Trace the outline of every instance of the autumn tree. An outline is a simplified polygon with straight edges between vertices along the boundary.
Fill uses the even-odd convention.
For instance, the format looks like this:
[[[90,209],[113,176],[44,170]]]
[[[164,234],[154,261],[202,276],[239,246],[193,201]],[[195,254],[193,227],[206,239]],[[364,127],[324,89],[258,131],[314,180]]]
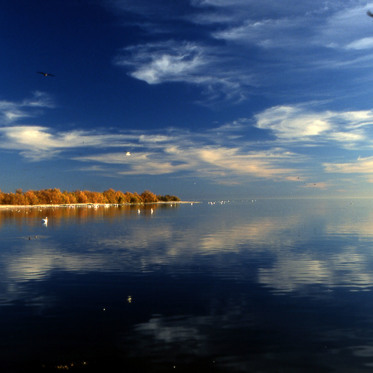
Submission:
[[[0,191],[0,204],[17,205],[29,205],[52,204],[63,204],[86,203],[108,203],[112,204],[137,203],[153,203],[159,201],[180,201],[178,197],[168,195],[164,196],[157,196],[148,190],[144,191],[141,195],[135,193],[116,191],[113,189],[108,189],[101,193],[100,192],[84,191],[78,190],[71,192],[66,191],[62,192],[57,188],[50,188],[37,191],[29,190],[25,193],[21,189],[17,189],[15,193],[4,193]]]
[[[180,201],[180,198],[176,197],[177,196],[169,195],[168,194],[164,196],[158,195],[157,197],[159,201],[165,202],[169,202]]]
[[[35,191],[30,190],[25,193],[25,197],[28,205],[34,205],[38,204],[38,199],[34,192]]]
[[[60,189],[56,188],[52,188],[54,189],[48,189],[47,192],[51,204],[62,204],[63,202],[63,197],[61,192]]]
[[[140,195],[143,202],[146,203],[153,203],[158,202],[157,196],[153,193],[148,190],[146,190]]]
[[[49,194],[48,190],[44,189],[45,190],[36,191],[35,193],[38,199],[38,204],[51,204],[50,194]]]
[[[92,202],[95,203],[105,203],[105,198],[103,194],[99,192],[92,192]]]
[[[77,200],[75,194],[72,192],[65,191],[61,194],[63,194],[63,197],[66,202],[63,203],[69,204],[73,204],[77,203]]]
[[[87,203],[88,201],[88,199],[86,195],[83,191],[78,190],[74,192],[74,194],[76,198],[77,203]]]
[[[116,200],[115,196],[116,192],[111,188],[103,192],[103,194],[108,204],[109,203],[113,204],[117,203]]]
[[[22,189],[17,189],[15,194],[11,197],[13,197],[13,203],[11,204],[20,205],[27,205],[27,202],[23,193]]]
[[[134,193],[129,193],[130,197],[130,203],[141,203],[142,201],[142,200],[141,196],[137,193],[136,192]]]

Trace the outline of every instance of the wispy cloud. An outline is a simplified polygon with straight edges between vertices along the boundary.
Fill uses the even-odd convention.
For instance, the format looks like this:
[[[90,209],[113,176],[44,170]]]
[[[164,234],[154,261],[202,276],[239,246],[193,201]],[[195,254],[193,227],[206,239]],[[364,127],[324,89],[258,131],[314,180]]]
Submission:
[[[36,107],[47,108],[51,108],[55,107],[55,104],[52,98],[48,93],[39,91],[34,91],[32,97],[28,98],[22,101],[20,105],[22,107]]]
[[[347,1],[343,2],[316,0],[312,4],[306,3],[289,1],[281,2],[270,0],[264,0],[259,3],[254,1],[194,0],[193,5],[211,9],[210,13],[216,15],[208,17],[205,12],[200,18],[196,16],[197,20],[212,20],[220,23],[220,28],[213,31],[212,35],[217,38],[235,42],[245,45],[253,44],[265,48],[296,48],[300,50],[307,50],[321,46],[330,48],[351,49],[366,49],[372,44],[369,36],[372,26],[371,19],[366,16],[366,11],[373,7],[373,4],[368,4],[363,1]],[[218,18],[223,12],[230,16]],[[314,58],[323,58],[318,52]]]
[[[338,142],[345,147],[353,147],[371,142],[370,138],[363,127],[373,124],[373,110],[340,112],[332,111],[313,111],[301,105],[298,106],[278,106],[270,108],[256,115],[256,127],[263,129],[270,130],[278,139],[297,142],[314,142],[320,144],[334,142]]]
[[[33,93],[32,97],[23,100],[19,102],[10,101],[4,100],[0,100],[0,125],[5,125],[16,121],[23,118],[35,116],[35,109],[46,108],[50,108],[54,107],[53,101],[49,95],[43,92],[37,91]]]
[[[301,48],[303,44],[302,41],[305,37],[305,29],[303,24],[304,20],[303,18],[285,18],[281,19],[246,20],[244,23],[238,26],[227,28],[221,31],[217,31],[212,34],[215,38],[247,45],[253,44],[263,48],[275,48],[294,47]]]
[[[373,37],[367,37],[360,39],[352,41],[352,42],[346,45],[346,49],[354,49],[358,50],[365,49],[371,49],[373,46]]]
[[[366,11],[373,6],[362,1],[358,1],[352,2],[350,1],[343,4],[340,8],[335,11],[330,13],[325,19],[322,25],[318,25],[315,42],[328,47],[337,48],[351,48],[351,46],[359,40],[365,38],[370,34],[372,27],[372,19],[366,16]]]
[[[243,118],[212,128],[194,131],[169,128],[154,130],[85,130],[57,131],[47,126],[12,124],[0,126],[0,148],[16,152],[29,161],[39,161],[62,158],[77,162],[87,172],[105,172],[105,165],[110,165],[112,173],[118,176],[127,175],[188,175],[211,179],[217,182],[234,184],[257,179],[297,182],[299,186],[326,189],[332,185],[325,180],[321,180],[316,183],[308,180],[317,168],[325,170],[325,175],[332,173],[373,173],[373,160],[369,157],[343,163],[339,161],[326,163],[306,150],[308,146],[329,148],[329,159],[333,159],[333,152],[339,149],[352,150],[371,149],[373,145],[369,130],[373,122],[373,110],[347,111],[334,111],[316,110],[316,103],[311,104],[274,106],[263,111],[250,118]],[[28,108],[32,106],[41,107],[50,105],[42,100],[24,100],[21,104]],[[251,137],[251,132],[264,131],[255,139]]]
[[[135,70],[129,74],[138,79],[146,81],[149,84],[156,84],[169,81],[190,82],[199,83],[201,74],[199,72],[206,65],[208,65],[208,57],[205,52],[200,46],[190,43],[186,43],[180,44],[173,41],[166,41],[168,42],[146,44],[129,47],[124,49],[131,57],[129,60],[127,55],[117,58],[116,63],[119,65],[131,66]]]
[[[303,185],[301,186],[304,188],[321,189],[327,189],[331,187],[329,186],[332,186],[325,182],[319,182],[315,183],[306,183]]]
[[[125,131],[87,130],[57,131],[47,126],[14,124],[0,127],[0,148],[16,152],[29,161],[41,161],[56,158],[64,158],[90,164],[84,170],[99,172],[106,163],[115,166],[117,175],[157,175],[186,173],[201,177],[213,178],[222,181],[228,177],[245,177],[284,180],[293,180],[298,172],[293,167],[302,157],[286,149],[267,146],[267,150],[259,149],[249,149],[243,135],[247,129],[248,120],[241,120],[221,126],[213,130],[191,132],[187,130],[166,129],[154,131]],[[44,101],[26,100],[22,103],[25,107],[36,106],[48,106]]]
[[[5,149],[9,149],[18,151],[26,158],[33,161],[38,161],[52,158],[60,153],[64,150],[88,147],[95,148],[105,147],[106,148],[118,146],[124,146],[128,145],[128,140],[134,139],[132,135],[104,134],[100,134],[95,131],[90,132],[86,131],[55,132],[51,128],[40,126],[15,125],[15,126],[0,127],[0,148]],[[133,143],[131,146],[135,146]]]
[[[339,163],[324,163],[324,165],[326,172],[336,173],[340,173],[363,174],[373,174],[373,157],[369,157],[361,158],[360,157],[355,161],[351,162]]]
[[[219,96],[219,91],[227,98],[239,100],[243,98],[245,89],[255,83],[250,73],[242,70],[239,66],[235,64],[237,71],[227,70],[227,65],[233,62],[228,55],[222,53],[220,49],[195,42],[177,42],[173,40],[166,41],[131,46],[123,49],[122,54],[115,59],[115,64],[129,68],[130,70],[129,74],[136,79],[142,80],[150,84],[159,84],[167,82],[174,82],[191,84],[201,86],[210,97]]]
[[[252,87],[261,88],[266,92],[270,92],[270,87],[286,82],[289,93],[299,85],[299,81],[304,79],[304,72],[314,73],[318,70],[333,69],[361,69],[363,60],[367,68],[371,59],[370,54],[372,21],[365,15],[369,5],[361,1],[331,2],[316,0],[312,4],[292,1],[281,2],[272,0],[255,1],[233,0],[185,0],[181,4],[166,0],[156,3],[146,0],[136,3],[126,0],[109,1],[120,14],[135,13],[137,25],[144,30],[144,41],[148,37],[149,41],[126,46],[114,60],[116,65],[124,67],[130,76],[154,85],[169,82],[188,84],[199,86],[211,101],[222,99],[239,102],[250,97]],[[128,22],[134,22],[133,16]]]
[[[298,171],[288,167],[284,167],[284,163],[293,163],[297,156],[292,153],[279,149],[275,149],[271,152],[263,151],[255,151],[243,153],[241,149],[207,145],[193,139],[189,138],[188,145],[183,145],[185,137],[173,138],[172,143],[163,144],[155,149],[139,150],[135,152],[129,157],[120,152],[95,155],[80,156],[74,159],[81,161],[120,165],[125,168],[118,173],[124,175],[155,175],[185,172],[201,177],[224,178],[230,176],[244,175],[259,178],[283,180],[290,180]]]

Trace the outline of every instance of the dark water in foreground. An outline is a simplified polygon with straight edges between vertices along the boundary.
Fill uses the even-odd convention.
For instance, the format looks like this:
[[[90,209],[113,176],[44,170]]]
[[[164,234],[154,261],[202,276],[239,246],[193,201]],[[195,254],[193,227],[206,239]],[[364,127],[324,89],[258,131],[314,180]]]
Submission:
[[[140,209],[127,207],[27,210],[0,211],[0,372],[57,372],[61,371],[94,372],[371,372],[373,364],[373,200],[313,201],[259,200],[215,205],[201,204],[173,206],[155,206]],[[41,224],[41,217],[49,217],[48,227]]]

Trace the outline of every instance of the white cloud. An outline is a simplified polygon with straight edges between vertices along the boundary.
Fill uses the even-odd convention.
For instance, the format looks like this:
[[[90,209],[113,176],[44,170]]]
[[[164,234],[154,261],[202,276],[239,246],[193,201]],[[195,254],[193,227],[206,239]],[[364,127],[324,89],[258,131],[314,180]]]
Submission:
[[[305,109],[304,106],[277,106],[268,109],[256,115],[256,127],[263,129],[272,131],[278,139],[289,141],[299,142],[306,141],[320,144],[328,142],[336,142],[340,143],[345,147],[353,147],[357,144],[361,144],[370,140],[368,135],[363,128],[373,123],[373,111],[348,111],[344,112],[326,111],[317,112]]]
[[[372,37],[369,36],[373,26],[372,19],[366,15],[367,10],[373,8],[373,4],[368,4],[363,1],[352,1],[341,5],[340,9],[330,14],[323,24],[317,27],[313,43],[342,50],[344,49],[348,52],[355,50],[359,50],[370,49],[373,44]],[[351,56],[353,61],[355,59]]]
[[[306,112],[300,108],[292,106],[278,106],[266,110],[256,116],[257,121],[256,126],[261,129],[268,129],[273,131],[278,138],[293,139],[300,139],[319,135],[331,128],[331,126],[326,119],[325,114],[317,115]]]
[[[196,154],[200,160],[212,166],[227,175],[233,173],[244,175],[251,175],[255,177],[275,179],[286,179],[295,172],[289,168],[281,167],[280,163],[286,159],[290,159],[295,156],[294,154],[290,155],[285,152],[270,155],[268,152],[257,151],[259,152],[240,153],[239,149],[231,148],[218,148],[206,147],[196,151]]]
[[[152,42],[133,45],[122,50],[122,54],[115,59],[115,63],[126,68],[131,77],[153,84],[161,84],[167,82],[192,84],[203,88],[208,97],[213,100],[220,98],[241,101],[249,97],[251,87],[260,87],[267,90],[286,79],[287,87],[293,85],[299,89],[299,81],[304,78],[306,69],[309,75],[320,69],[332,69],[337,66],[341,69],[361,68],[370,66],[371,60],[370,54],[372,21],[366,14],[371,5],[364,2],[347,0],[343,2],[316,0],[311,4],[292,0],[281,1],[267,0],[260,1],[242,0],[189,0],[178,6],[172,1],[153,2],[144,0],[135,3],[128,0],[109,1],[126,12],[135,12],[139,18],[135,22],[146,31],[146,35],[151,35]],[[175,20],[182,22],[185,27],[175,28]],[[185,31],[192,27],[196,30],[187,37]],[[331,54],[329,48],[339,49]]]
[[[301,15],[308,16],[311,14],[321,14],[336,9],[341,9],[342,4],[333,1],[317,0],[313,1],[312,4],[293,0],[284,0],[280,2],[276,0],[263,0],[259,2],[255,0],[191,0],[192,5],[198,7],[202,7],[215,10],[220,10],[225,12],[229,11],[237,13],[244,13],[246,17],[250,15],[253,17],[260,15],[262,17],[282,17],[285,15]],[[348,4],[349,0],[344,1],[345,6]]]
[[[149,84],[157,84],[166,81],[189,81],[198,82],[198,71],[207,63],[206,58],[203,54],[202,48],[192,43],[185,43],[182,45],[173,42],[150,44],[134,47],[127,48],[126,51],[133,52],[132,56],[133,58],[131,62],[126,58],[117,60],[117,65],[131,65],[135,68],[131,75],[132,77],[143,80]]]
[[[226,98],[236,100],[240,100],[244,97],[248,87],[255,84],[252,74],[244,70],[238,65],[232,61],[230,56],[218,48],[213,47],[194,42],[177,42],[173,40],[131,46],[123,49],[123,54],[115,59],[114,63],[130,69],[129,75],[137,79],[144,81],[149,84],[159,84],[167,82],[172,82],[183,83],[201,86],[210,99],[214,99],[222,94]]]
[[[345,173],[349,172],[364,173],[372,173],[373,161],[369,158],[361,158],[357,162],[310,164],[315,157],[300,149],[305,145],[320,146],[333,146],[346,149],[371,148],[373,144],[368,132],[373,122],[373,110],[351,111],[317,111],[309,104],[271,107],[251,118],[244,118],[209,129],[192,132],[188,130],[165,129],[156,131],[144,131],[138,130],[113,132],[112,130],[90,131],[85,130],[57,131],[46,126],[28,125],[8,125],[0,127],[0,148],[17,152],[26,159],[33,161],[40,161],[58,157],[86,163],[87,167],[79,168],[88,171],[105,172],[103,165],[111,165],[112,173],[118,175],[146,175],[187,174],[206,178],[224,183],[229,178],[230,183],[262,179],[281,181],[306,182],[315,166],[323,166],[326,172]],[[22,101],[17,107],[47,107],[51,105],[46,96],[37,93],[32,99]],[[247,136],[255,127],[268,132],[274,136],[263,141],[263,133],[255,140]],[[318,178],[317,188],[325,189],[332,184]],[[8,103],[2,107],[10,107],[12,103]],[[311,183],[302,185],[316,187]],[[130,151],[131,157],[125,156]]]
[[[20,102],[9,101],[3,100],[0,101],[0,126],[15,122],[20,119],[28,117],[31,117],[35,115],[35,109],[46,108],[51,108],[55,106],[51,98],[48,94],[38,91],[33,93],[32,98],[27,98]]]
[[[227,41],[232,41],[244,44],[255,44],[258,46],[265,48],[274,48],[295,47],[300,48],[302,44],[301,40],[305,38],[304,33],[304,27],[302,27],[304,20],[303,18],[284,18],[282,19],[273,19],[251,20],[245,21],[242,25],[234,27],[227,27],[225,30],[214,32],[213,36],[218,39],[223,39]]]
[[[128,140],[133,139],[133,135],[103,134],[99,134],[94,131],[90,132],[85,131],[53,132],[49,127],[20,125],[14,126],[0,127],[0,148],[15,150],[19,150],[24,157],[34,161],[37,161],[51,158],[64,150],[70,149],[74,149],[82,147],[101,147],[128,146]]]
[[[283,164],[294,164],[304,159],[300,156],[282,149],[274,149],[270,151],[244,151],[238,147],[232,148],[217,145],[213,146],[205,144],[185,134],[178,138],[174,136],[172,141],[153,148],[145,147],[143,151],[132,152],[131,157],[127,157],[122,153],[106,153],[98,155],[87,155],[74,158],[80,161],[90,162],[94,161],[102,163],[122,165],[126,169],[119,171],[121,175],[155,175],[175,173],[185,171],[201,177],[212,177],[223,178],[229,175],[238,175],[259,178],[283,180],[292,180],[299,172],[289,167],[284,167]]]
[[[358,50],[363,49],[371,49],[373,46],[373,37],[364,37],[366,38],[359,39],[352,42],[346,45],[346,49],[354,49]]]
[[[96,155],[91,155],[74,157],[75,160],[87,162],[95,162],[107,164],[111,164],[125,166],[125,170],[118,171],[118,174],[123,175],[160,175],[174,173],[185,170],[187,171],[191,169],[191,163],[175,164],[175,161],[165,155],[165,157],[156,152],[144,152],[138,151],[131,153],[131,157],[126,157],[125,153],[121,152],[113,153],[107,153]]]
[[[329,138],[333,140],[335,140],[339,142],[352,143],[361,142],[365,140],[366,138],[365,134],[361,131],[360,130],[356,130],[353,132],[340,132],[336,131],[332,133],[329,134]]]
[[[168,42],[144,44],[125,48],[124,51],[127,54],[123,57],[118,57],[115,62],[117,65],[126,66],[131,66],[134,70],[129,74],[133,77],[144,81],[150,84],[156,84],[167,81],[191,81],[195,82],[198,77],[197,73],[206,62],[206,57],[203,52],[203,49],[195,44],[186,42],[182,44],[171,41]]]
[[[275,56],[277,60],[283,60],[288,53],[284,53],[284,48],[295,48],[306,51],[315,46],[320,44],[318,38],[325,39],[319,35],[329,28],[324,24],[340,12],[349,11],[351,6],[348,1],[341,4],[335,2],[315,1],[311,4],[302,2],[265,0],[261,1],[239,0],[234,1],[224,0],[196,0],[191,3],[197,7],[203,8],[205,11],[191,17],[192,22],[213,26],[218,25],[210,34],[215,38],[248,46],[253,44],[263,48],[281,48],[281,53]],[[308,62],[299,54],[303,64]],[[292,60],[297,59],[296,55],[292,52]]]
[[[141,134],[139,136],[139,141],[145,143],[156,143],[169,142],[174,140],[176,138],[173,136],[164,135],[154,134],[149,134],[145,135]]]
[[[356,174],[354,173],[363,174],[373,174],[373,157],[367,157],[365,158],[358,158],[355,162],[335,163],[324,163],[325,171],[332,173],[349,173]]]
[[[328,189],[331,185],[325,182],[315,182],[313,183],[306,183],[303,185],[301,186],[304,188],[321,189]]]
[[[55,105],[50,95],[44,92],[39,91],[35,91],[34,93],[33,91],[33,96],[31,98],[23,100],[20,106],[25,107],[34,107],[51,108],[55,107]]]

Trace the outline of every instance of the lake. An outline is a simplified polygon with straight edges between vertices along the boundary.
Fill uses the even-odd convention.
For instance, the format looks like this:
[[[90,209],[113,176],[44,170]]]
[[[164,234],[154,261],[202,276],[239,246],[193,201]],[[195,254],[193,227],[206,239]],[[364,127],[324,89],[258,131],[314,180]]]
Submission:
[[[55,372],[59,371],[94,372],[337,372],[372,372],[373,363],[373,200],[278,200],[265,199],[193,204],[86,208],[61,208],[0,210],[0,372]],[[47,226],[40,221],[43,217],[49,217]]]

